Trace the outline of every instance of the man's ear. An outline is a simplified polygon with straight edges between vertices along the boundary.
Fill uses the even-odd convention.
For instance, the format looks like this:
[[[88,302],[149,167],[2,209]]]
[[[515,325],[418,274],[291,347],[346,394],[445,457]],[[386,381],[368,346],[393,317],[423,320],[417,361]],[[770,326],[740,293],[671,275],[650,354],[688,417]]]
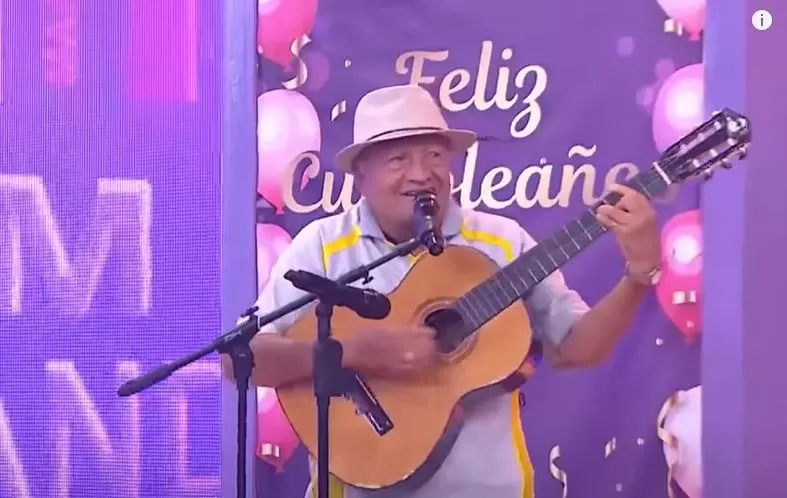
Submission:
[[[354,186],[358,190],[361,195],[364,195],[365,173],[357,164],[354,164],[351,170],[353,177]]]

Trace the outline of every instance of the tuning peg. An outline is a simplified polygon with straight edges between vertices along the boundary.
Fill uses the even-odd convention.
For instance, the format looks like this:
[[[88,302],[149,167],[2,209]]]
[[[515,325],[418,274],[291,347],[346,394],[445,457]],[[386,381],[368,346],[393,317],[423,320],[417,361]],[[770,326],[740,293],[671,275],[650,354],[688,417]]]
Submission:
[[[716,110],[711,113],[711,116],[714,117],[715,117],[722,113],[721,112],[720,110]]]
[[[728,169],[726,170],[732,169],[732,165],[729,161],[725,160],[719,163],[719,166],[724,169]]]
[[[711,179],[713,175],[713,170],[709,169],[707,169],[703,171],[701,175],[703,180],[706,181]]]
[[[744,146],[742,147],[736,151],[736,154],[739,159],[743,159],[747,156],[748,152],[748,146]]]

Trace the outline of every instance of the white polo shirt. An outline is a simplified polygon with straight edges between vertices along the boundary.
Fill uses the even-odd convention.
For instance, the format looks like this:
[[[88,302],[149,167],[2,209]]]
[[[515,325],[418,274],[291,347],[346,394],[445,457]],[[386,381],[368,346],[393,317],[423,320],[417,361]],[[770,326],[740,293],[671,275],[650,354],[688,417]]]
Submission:
[[[514,392],[489,401],[473,410],[464,412],[464,425],[455,444],[441,467],[423,487],[401,498],[533,498],[533,472],[521,427],[519,395]],[[304,270],[334,279],[362,264],[369,263],[391,251],[392,245],[387,241],[364,200],[346,212],[313,221],[297,234],[289,247],[280,257],[272,269],[270,277],[257,302],[260,315],[300,298],[304,294],[282,277],[289,269]],[[534,239],[513,220],[500,216],[462,208],[453,202],[446,214],[442,229],[447,244],[473,247],[503,266],[535,245]],[[562,341],[579,318],[587,311],[588,307],[575,291],[568,289],[561,272],[555,272],[533,289],[525,302],[529,313],[534,339],[556,345]],[[390,293],[406,275],[414,257],[400,257],[371,272],[373,279],[366,286],[384,294]],[[374,495],[342,484],[331,475],[331,496],[335,498],[364,498]],[[263,332],[283,333],[297,320],[301,312],[293,312],[267,327]],[[315,483],[316,469],[312,464],[312,479],[306,495],[316,497]]]

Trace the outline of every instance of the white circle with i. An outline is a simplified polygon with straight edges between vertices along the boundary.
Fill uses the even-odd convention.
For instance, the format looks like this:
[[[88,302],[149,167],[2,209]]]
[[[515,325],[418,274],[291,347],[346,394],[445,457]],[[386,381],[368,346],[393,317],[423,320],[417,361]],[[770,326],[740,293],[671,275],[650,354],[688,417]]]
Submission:
[[[767,10],[762,9],[755,12],[752,16],[752,24],[754,28],[760,31],[764,31],[769,29],[772,26],[773,20],[772,14]]]

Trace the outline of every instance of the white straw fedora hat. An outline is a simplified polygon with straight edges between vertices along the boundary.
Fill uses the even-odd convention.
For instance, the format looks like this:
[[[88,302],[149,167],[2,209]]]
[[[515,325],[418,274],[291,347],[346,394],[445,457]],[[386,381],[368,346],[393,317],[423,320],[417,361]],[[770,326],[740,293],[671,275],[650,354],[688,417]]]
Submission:
[[[446,137],[457,152],[464,152],[478,139],[473,131],[449,129],[438,105],[429,93],[418,85],[402,85],[382,88],[367,93],[359,101],[355,113],[353,136],[353,143],[339,151],[336,157],[336,168],[346,172],[351,172],[354,160],[363,149],[375,143],[413,136],[436,134]]]

